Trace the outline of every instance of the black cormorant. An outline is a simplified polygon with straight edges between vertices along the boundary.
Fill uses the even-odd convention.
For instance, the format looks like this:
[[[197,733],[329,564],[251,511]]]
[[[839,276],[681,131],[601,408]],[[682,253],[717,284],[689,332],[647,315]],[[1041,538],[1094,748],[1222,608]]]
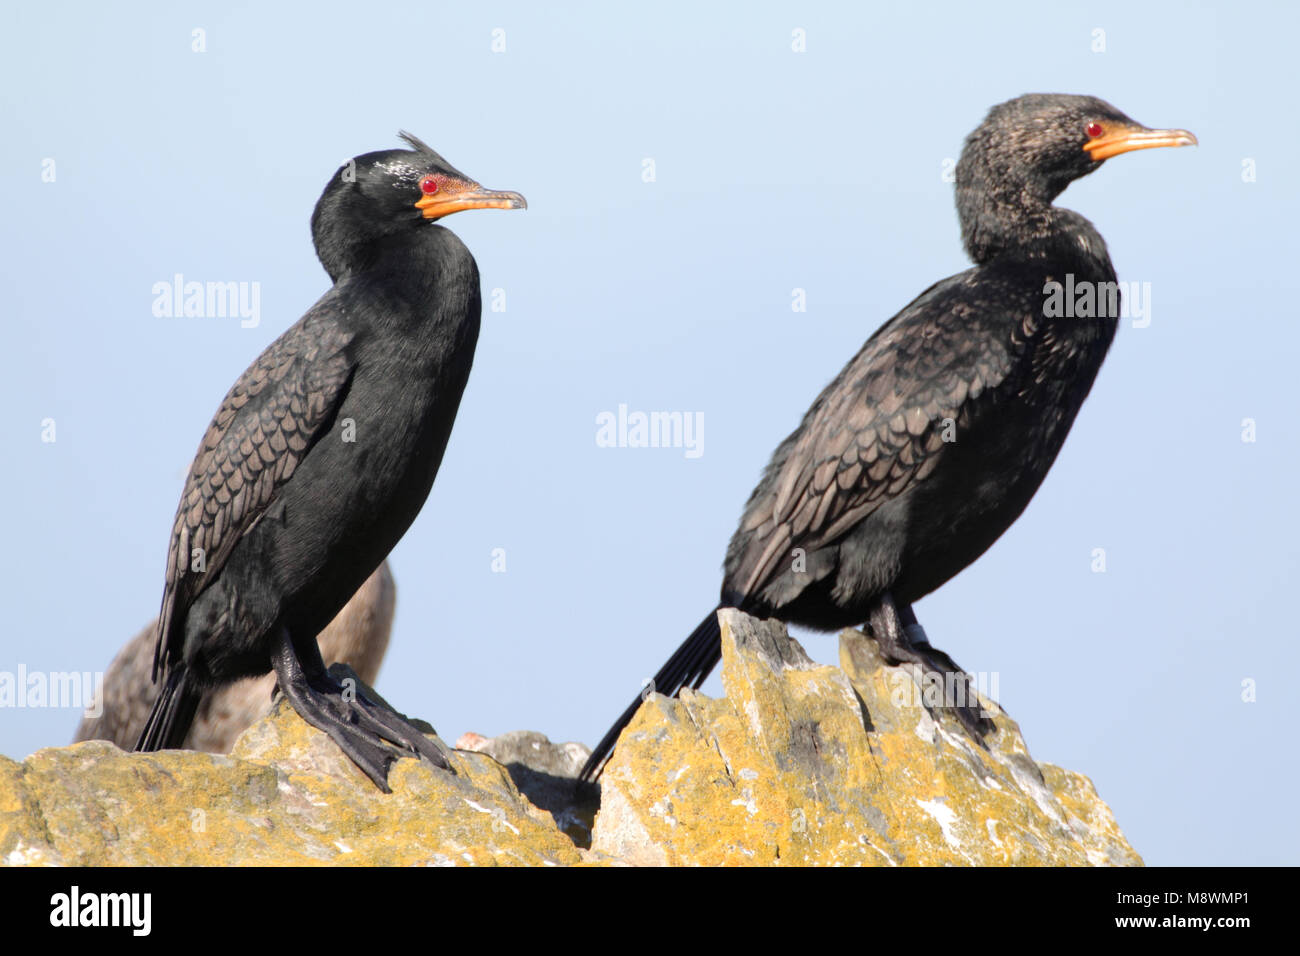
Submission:
[[[461,241],[436,221],[460,210],[527,208],[519,193],[487,190],[458,171],[419,139],[401,134],[411,148],[366,153],[339,167],[315,206],[311,224],[317,256],[335,284],[307,313],[259,356],[228,392],[197,451],[172,529],[154,664],[155,679],[166,678],[136,749],[150,751],[182,744],[203,691],[273,669],[280,689],[303,719],[329,734],[362,770],[385,792],[388,765],[397,754],[419,755],[448,770],[446,755],[405,718],[334,681],[324,669],[315,637],[392,549],[412,522],[432,488],[469,374],[480,326],[480,286],[476,261]]]
[[[1186,130],[1149,130],[1098,98],[1034,93],[996,106],[966,141],[956,172],[956,202],[965,248],[976,267],[936,283],[880,328],[813,404],[796,430],[777,449],[749,500],[726,553],[720,606],[827,631],[867,623],[890,663],[916,663],[929,676],[957,675],[969,693],[969,682],[954,662],[926,641],[909,606],[976,560],[1019,516],[1045,477],[1088,393],[1118,326],[1118,288],[1104,240],[1084,216],[1051,204],[1069,183],[1096,170],[1106,158],[1136,149],[1196,144]],[[654,677],[653,689],[671,696],[687,685],[697,688],[721,657],[717,616],[712,611]],[[582,775],[595,777],[641,701],[638,697],[597,745]],[[992,728],[970,695],[964,704],[948,707],[979,740]],[[1091,298],[1090,314],[1048,306],[1053,289],[1067,285]]]

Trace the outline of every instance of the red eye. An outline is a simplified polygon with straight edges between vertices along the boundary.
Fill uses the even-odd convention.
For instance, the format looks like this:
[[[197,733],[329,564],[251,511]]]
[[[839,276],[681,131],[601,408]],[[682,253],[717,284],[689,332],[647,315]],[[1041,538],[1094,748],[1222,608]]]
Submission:
[[[439,184],[435,177],[430,175],[420,179],[420,188],[425,195],[432,195],[438,192]]]
[[[1099,123],[1091,122],[1086,125],[1086,133],[1089,138],[1096,138],[1102,134],[1102,127]]]

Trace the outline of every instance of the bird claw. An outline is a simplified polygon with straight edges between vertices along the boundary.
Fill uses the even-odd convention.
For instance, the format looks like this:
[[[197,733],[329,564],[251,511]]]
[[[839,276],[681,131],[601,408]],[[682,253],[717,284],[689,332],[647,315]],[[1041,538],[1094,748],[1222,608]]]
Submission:
[[[439,770],[456,773],[447,754],[441,746],[409,722],[405,716],[367,698],[359,691],[345,688],[327,676],[310,682],[306,709],[291,700],[298,712],[306,721],[329,735],[373,782],[384,792],[391,792],[387,784],[387,771],[390,764],[399,757],[419,757]]]
[[[987,750],[984,738],[997,730],[996,725],[984,709],[971,677],[946,653],[933,647],[907,607],[904,612],[913,623],[905,624],[892,600],[887,597],[872,616],[870,626],[884,660],[890,665],[913,664],[921,671],[922,703],[930,710],[955,718],[973,739]]]
[[[922,699],[928,709],[955,718],[974,740],[987,748],[983,738],[996,730],[996,726],[984,709],[971,677],[945,653],[926,644],[915,645],[903,650],[881,645],[882,655],[889,664],[914,664],[920,669],[923,692]]]
[[[385,704],[371,700],[355,685],[346,686],[320,668],[318,656],[310,674],[302,667],[286,631],[278,642],[273,658],[279,690],[305,721],[330,736],[353,762],[385,793],[392,792],[386,781],[389,764],[400,757],[416,757],[426,760],[431,766],[455,774],[449,755],[442,746]]]

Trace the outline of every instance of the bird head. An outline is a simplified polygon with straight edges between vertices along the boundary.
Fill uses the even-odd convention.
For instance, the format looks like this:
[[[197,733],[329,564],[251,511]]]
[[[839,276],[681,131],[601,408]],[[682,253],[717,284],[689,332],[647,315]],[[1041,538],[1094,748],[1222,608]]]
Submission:
[[[1141,125],[1106,102],[1091,96],[1055,94],[1027,94],[993,107],[979,127],[968,136],[956,169],[956,203],[966,250],[975,262],[984,262],[996,256],[1035,248],[1063,215],[1050,204],[1073,181],[1096,170],[1106,159],[1129,151],[1164,146],[1193,145],[1198,140],[1183,129],[1151,129]]]
[[[312,233],[319,258],[333,279],[365,262],[366,250],[378,241],[423,227],[455,212],[473,209],[527,209],[526,199],[516,192],[487,189],[455,168],[419,138],[402,131],[398,134],[411,148],[371,152],[353,158],[338,169],[320,197],[312,217]]]
[[[958,189],[966,185],[992,186],[989,180],[997,178],[1007,185],[1028,192],[1036,199],[1050,203],[1069,183],[1096,170],[1106,159],[1132,150],[1197,144],[1196,136],[1183,129],[1148,129],[1103,100],[1089,96],[1057,94],[1026,94],[993,107],[982,124],[968,137],[957,170]]]

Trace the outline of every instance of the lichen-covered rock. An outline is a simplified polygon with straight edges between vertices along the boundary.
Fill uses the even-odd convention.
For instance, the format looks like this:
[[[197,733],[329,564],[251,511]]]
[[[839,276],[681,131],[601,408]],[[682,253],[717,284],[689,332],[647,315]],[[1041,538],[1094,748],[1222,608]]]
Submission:
[[[724,699],[714,700],[686,690],[679,701],[653,694],[624,733],[602,779],[601,809],[596,819],[592,850],[641,865],[963,865],[1141,865],[1087,778],[1033,762],[1016,725],[991,702],[984,702],[998,729],[984,749],[946,718],[936,721],[922,704],[909,669],[884,666],[873,641],[854,630],[841,634],[841,668],[815,665],[778,622],[760,622],[734,611],[722,611]]]
[[[391,795],[380,793],[327,736],[305,724],[283,701],[241,737],[229,757],[181,751],[131,755],[99,740],[39,751],[20,763],[0,757],[0,863],[81,865],[148,864],[569,865],[578,863],[660,865],[786,864],[790,865],[1141,864],[1087,778],[1031,760],[1016,723],[985,701],[998,730],[982,747],[946,718],[936,721],[921,703],[909,669],[884,665],[872,640],[853,630],[841,634],[841,667],[816,666],[780,625],[724,610],[722,628],[724,698],[716,700],[686,690],[679,701],[652,694],[624,733],[601,781],[599,812],[592,827],[593,788],[572,786],[588,750],[579,744],[554,744],[538,733],[518,732],[491,739],[466,734],[453,756],[455,776],[405,758],[390,768]]]
[[[580,862],[580,853],[547,816],[522,798],[505,769],[486,755],[453,752],[454,777],[413,759],[396,760],[388,775],[393,794],[381,794],[328,737],[306,724],[281,700],[270,715],[246,732],[229,757],[181,751],[129,755],[108,742],[92,741],[39,751],[20,764],[0,757],[0,861],[68,865],[299,865],[322,864],[409,865],[559,865]]]

